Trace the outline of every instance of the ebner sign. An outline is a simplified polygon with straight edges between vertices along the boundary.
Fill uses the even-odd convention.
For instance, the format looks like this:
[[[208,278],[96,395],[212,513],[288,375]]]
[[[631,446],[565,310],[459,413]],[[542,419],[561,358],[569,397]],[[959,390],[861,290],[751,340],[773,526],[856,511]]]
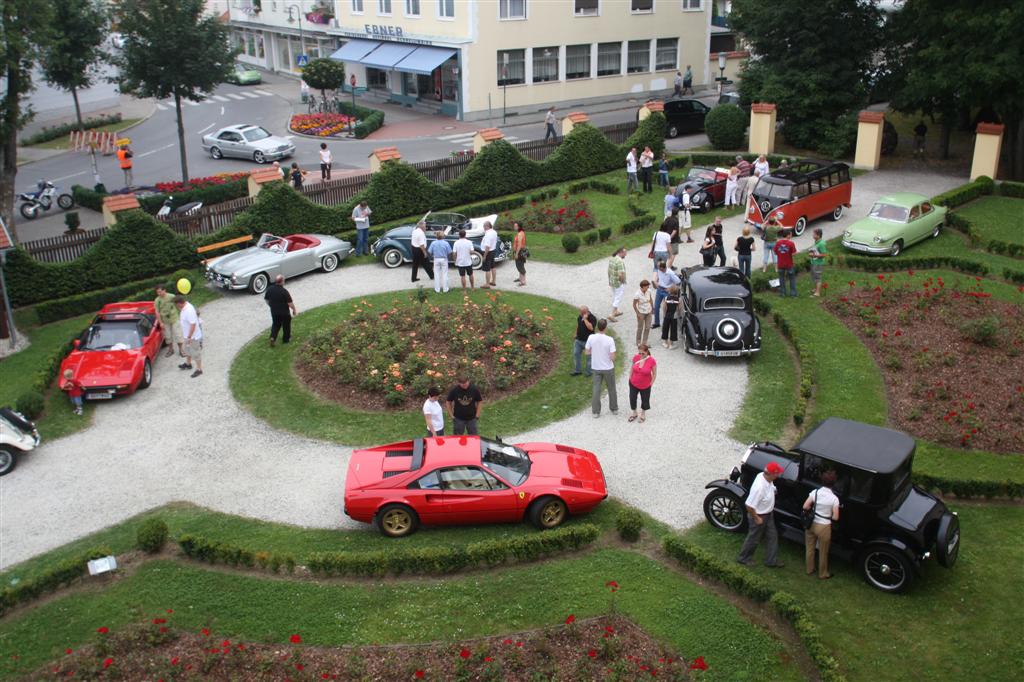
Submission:
[[[403,37],[403,29],[399,26],[369,24],[364,24],[365,33],[375,36],[390,36],[399,38]]]

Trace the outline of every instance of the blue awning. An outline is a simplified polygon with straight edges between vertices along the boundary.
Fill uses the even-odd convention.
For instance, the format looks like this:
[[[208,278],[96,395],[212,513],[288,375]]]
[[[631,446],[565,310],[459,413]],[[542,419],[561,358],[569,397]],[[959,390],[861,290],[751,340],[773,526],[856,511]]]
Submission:
[[[358,61],[367,66],[382,69],[391,69],[396,68],[395,65],[410,53],[416,49],[416,45],[386,42],[382,42],[379,47]]]
[[[380,41],[365,40],[359,39],[351,39],[344,45],[330,56],[331,59],[357,63],[361,63],[362,58],[374,50],[381,45]]]
[[[414,73],[422,75],[429,75],[439,66],[456,54],[456,50],[452,49],[426,46],[419,46],[393,68],[401,71]]]

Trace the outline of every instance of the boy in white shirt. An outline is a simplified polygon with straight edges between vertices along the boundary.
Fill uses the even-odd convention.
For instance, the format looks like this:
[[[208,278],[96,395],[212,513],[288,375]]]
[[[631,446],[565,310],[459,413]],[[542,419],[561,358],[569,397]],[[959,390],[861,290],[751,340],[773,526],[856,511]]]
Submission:
[[[321,177],[322,181],[331,179],[332,154],[325,143],[321,143],[319,153],[320,161]]]
[[[440,390],[437,386],[428,388],[428,397],[424,403],[422,409],[427,429],[427,436],[431,437],[444,436],[444,411],[439,400]]]
[[[466,232],[464,229],[459,231],[459,238],[453,246],[453,251],[455,258],[455,264],[458,270],[463,290],[466,288],[466,277],[468,276],[471,290],[475,287],[472,265],[472,255],[474,250],[472,242],[466,238]]]

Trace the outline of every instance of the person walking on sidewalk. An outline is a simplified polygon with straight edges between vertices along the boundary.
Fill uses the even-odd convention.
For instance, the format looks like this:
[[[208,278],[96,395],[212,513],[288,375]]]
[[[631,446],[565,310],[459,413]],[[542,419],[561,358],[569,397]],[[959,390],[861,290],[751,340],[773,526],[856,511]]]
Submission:
[[[368,239],[370,226],[370,216],[373,212],[368,206],[367,201],[363,200],[353,209],[352,218],[355,224],[357,233],[357,240],[355,256],[368,255],[369,253]]]
[[[302,190],[305,177],[308,173],[300,168],[296,162],[291,163],[291,170],[290,172],[292,184],[295,190],[300,191]]]
[[[577,319],[576,330],[574,342],[574,370],[570,376],[579,376],[582,368],[584,376],[590,377],[592,373],[590,354],[585,354],[585,370],[582,362],[587,342],[596,329],[597,319],[587,306],[580,306]]]
[[[433,261],[433,266],[432,275],[434,282],[434,289],[436,293],[447,293],[449,289],[448,271],[449,259],[452,253],[452,247],[444,237],[443,231],[438,230],[435,234],[435,239],[427,249]]]
[[[591,358],[592,374],[592,413],[595,419],[601,416],[601,392],[602,382],[606,385],[608,393],[609,408],[612,415],[616,415],[618,411],[617,396],[616,392],[614,360],[616,348],[614,339],[606,334],[607,320],[602,319],[597,322],[597,331],[590,336],[585,345],[585,352]]]
[[[529,254],[526,244],[526,239],[525,230],[518,221],[513,221],[513,227],[515,230],[515,235],[513,243],[513,252],[515,264],[518,274],[516,281],[519,286],[526,286],[526,262]]]
[[[681,72],[677,70],[677,73],[674,79],[674,86],[673,97],[681,97],[683,93],[683,77]]]
[[[683,87],[682,94],[685,95],[688,90],[690,95],[695,94],[692,87],[693,75],[691,65],[687,65],[685,72],[683,76]]]
[[[285,280],[284,276],[279,274],[275,278],[274,282],[267,288],[264,298],[270,309],[272,322],[270,330],[270,346],[274,347],[279,330],[283,332],[283,344],[289,343],[291,338],[291,320],[297,313],[294,303],[290,294],[283,286]]]
[[[331,179],[332,157],[332,153],[327,147],[327,143],[321,143],[319,154],[320,160],[321,178],[323,182]]]
[[[411,234],[412,266],[411,281],[415,282],[419,281],[418,273],[420,268],[432,279],[435,277],[429,260],[427,246],[426,225],[424,221],[420,221],[415,226]]]
[[[765,540],[764,564],[768,567],[783,567],[784,563],[777,561],[778,541],[778,534],[773,515],[776,492],[774,481],[783,473],[783,468],[776,462],[772,461],[767,464],[764,472],[757,474],[745,502],[748,524],[748,533],[736,561],[744,565],[751,565],[750,560],[761,541]]]
[[[612,290],[611,313],[608,319],[612,322],[617,322],[617,318],[623,313],[619,310],[626,285],[626,273],[624,259],[627,251],[624,247],[620,247],[613,254],[609,262],[607,270],[608,282]]]
[[[558,137],[556,129],[557,119],[554,112],[555,112],[556,107],[551,105],[545,116],[546,131],[544,141],[547,142],[549,138],[553,138],[554,142],[558,143]]]
[[[133,162],[132,164],[133,153],[128,144],[126,143],[120,145],[116,155],[121,169],[123,173],[126,188],[131,188],[133,180],[132,174]]]

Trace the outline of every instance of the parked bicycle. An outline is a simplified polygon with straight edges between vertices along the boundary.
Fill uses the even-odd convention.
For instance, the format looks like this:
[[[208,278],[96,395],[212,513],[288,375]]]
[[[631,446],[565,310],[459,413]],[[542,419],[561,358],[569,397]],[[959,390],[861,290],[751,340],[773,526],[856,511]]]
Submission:
[[[307,100],[307,113],[311,114],[318,112],[318,100],[314,94],[310,93]]]

